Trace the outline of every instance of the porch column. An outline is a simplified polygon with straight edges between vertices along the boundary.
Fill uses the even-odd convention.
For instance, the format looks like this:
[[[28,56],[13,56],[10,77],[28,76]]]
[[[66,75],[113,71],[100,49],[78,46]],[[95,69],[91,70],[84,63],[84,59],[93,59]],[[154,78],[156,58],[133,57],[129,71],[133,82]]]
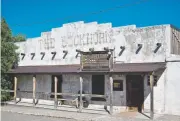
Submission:
[[[33,75],[33,106],[37,105],[36,104],[35,100],[36,98],[36,77],[37,76]]]
[[[82,86],[83,80],[81,76],[80,77],[80,99],[79,112],[82,112],[83,103],[82,96],[83,84]]]
[[[14,77],[14,103],[16,104],[17,91],[17,77]]]
[[[56,76],[54,78],[55,83],[54,84],[55,89],[54,87],[54,107],[57,108],[57,102],[58,104],[57,99],[57,82],[58,80]]]
[[[150,97],[150,118],[153,119],[154,117],[154,101],[153,90],[154,82],[154,78],[153,73],[151,73],[150,78],[150,91],[151,89]]]
[[[113,79],[111,75],[110,75],[109,79],[110,83],[110,113],[112,116],[113,112]]]

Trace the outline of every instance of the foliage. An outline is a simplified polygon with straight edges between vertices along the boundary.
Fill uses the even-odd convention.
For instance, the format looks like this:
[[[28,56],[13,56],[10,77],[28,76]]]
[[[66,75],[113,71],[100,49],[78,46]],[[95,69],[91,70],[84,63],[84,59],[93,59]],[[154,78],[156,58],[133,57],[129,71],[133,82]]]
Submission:
[[[15,36],[14,35],[13,40],[16,42],[21,42],[26,40],[26,36],[22,34],[19,34]]]
[[[19,48],[14,44],[16,41],[22,41],[26,39],[22,37],[24,36],[19,36],[19,35],[15,37],[12,36],[12,33],[5,20],[6,19],[1,19],[1,89],[6,90],[6,89],[10,89],[12,85],[11,82],[11,76],[6,73],[11,69],[12,69],[13,64],[16,63],[17,63],[18,59],[18,55],[15,50]],[[7,93],[2,93],[1,98],[2,101],[9,99],[8,97],[9,97]]]

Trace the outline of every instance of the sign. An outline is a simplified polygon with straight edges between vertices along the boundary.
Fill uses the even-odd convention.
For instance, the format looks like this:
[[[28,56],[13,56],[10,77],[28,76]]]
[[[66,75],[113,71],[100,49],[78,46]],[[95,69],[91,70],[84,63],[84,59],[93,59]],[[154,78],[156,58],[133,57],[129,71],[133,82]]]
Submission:
[[[81,63],[82,71],[90,71],[94,70],[99,71],[108,71],[110,70],[110,66],[109,61],[112,59],[108,59],[108,55],[109,57],[108,53],[95,53],[91,54],[93,53],[90,53],[86,54],[82,54],[81,57]],[[110,58],[112,58],[111,56]]]
[[[123,91],[123,80],[113,80],[113,91]]]

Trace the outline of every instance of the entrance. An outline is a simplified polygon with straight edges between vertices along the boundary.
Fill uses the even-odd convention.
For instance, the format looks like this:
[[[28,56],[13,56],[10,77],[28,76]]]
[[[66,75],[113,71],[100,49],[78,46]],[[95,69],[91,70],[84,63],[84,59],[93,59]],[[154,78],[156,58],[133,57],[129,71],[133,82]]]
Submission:
[[[134,109],[132,108],[136,108],[137,109],[138,107],[138,111],[141,112],[142,110],[142,106],[144,99],[144,91],[143,87],[144,89],[143,83],[144,85],[143,81],[143,77],[140,75],[127,75],[126,78],[126,90],[127,94],[126,92],[127,105],[128,107]]]
[[[104,79],[104,75],[92,75],[92,94],[104,95],[104,91],[105,89],[104,88],[105,84]],[[100,101],[105,101],[105,99],[103,98],[96,97],[92,97],[91,100]]]
[[[51,92],[54,92],[55,91],[54,87],[55,88],[54,84],[55,86],[55,79],[54,81],[55,76],[56,76],[58,80],[57,83],[57,93],[61,93],[62,91],[62,83],[63,79],[62,81],[62,75],[52,75],[52,79],[50,80],[52,80],[51,85]],[[59,95],[58,94],[57,98],[61,98],[63,96]],[[49,96],[52,98],[54,98],[54,95]]]

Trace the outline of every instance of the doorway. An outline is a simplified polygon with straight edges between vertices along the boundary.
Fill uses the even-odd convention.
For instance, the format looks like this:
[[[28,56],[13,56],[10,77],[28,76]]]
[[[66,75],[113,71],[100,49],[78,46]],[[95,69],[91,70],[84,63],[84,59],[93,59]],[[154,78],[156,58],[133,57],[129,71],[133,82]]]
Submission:
[[[126,78],[126,92],[127,92],[126,94],[127,106],[131,108],[131,107],[133,108],[137,108],[140,113],[142,111],[142,107],[144,99],[144,88],[143,84],[144,86],[143,77],[140,75],[127,75]]]
[[[55,90],[55,85],[54,87],[55,83],[55,79],[54,81],[55,76],[56,76],[58,80],[57,83],[57,93],[61,93],[62,91],[62,84],[63,78],[62,80],[62,75],[52,75],[51,80],[51,92],[54,92]],[[60,95],[58,95],[57,98],[62,98],[62,96]],[[52,98],[54,98],[54,95],[49,96]]]
[[[92,75],[92,94],[103,95],[104,95],[105,87],[105,83],[104,79],[105,81],[104,75]],[[92,97],[91,100],[98,101],[107,101],[103,98],[95,97]]]

